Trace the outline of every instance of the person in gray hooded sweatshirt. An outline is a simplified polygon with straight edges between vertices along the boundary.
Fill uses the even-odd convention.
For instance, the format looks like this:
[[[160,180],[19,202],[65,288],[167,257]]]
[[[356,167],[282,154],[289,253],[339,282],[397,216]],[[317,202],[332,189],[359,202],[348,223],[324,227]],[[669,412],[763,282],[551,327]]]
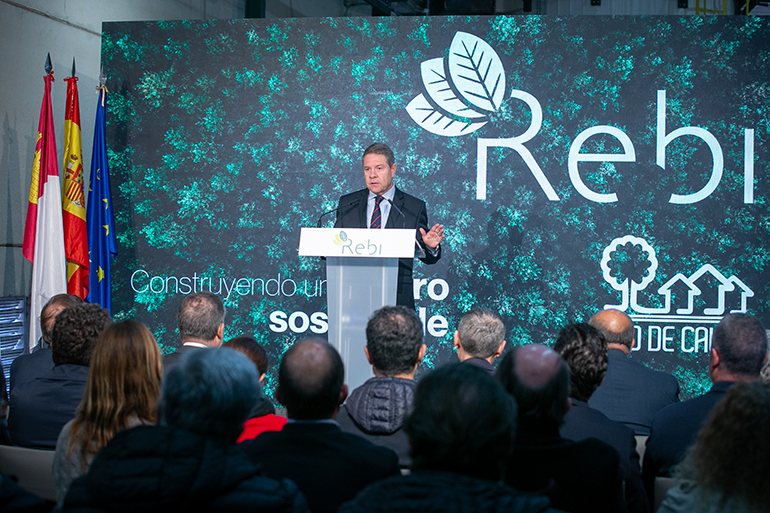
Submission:
[[[426,350],[423,340],[422,324],[415,312],[402,306],[386,306],[376,311],[368,322],[366,330],[367,344],[364,348],[367,358],[372,366],[375,377],[370,379],[351,393],[340,410],[337,419],[343,431],[359,435],[373,443],[390,448],[398,454],[400,467],[407,468],[411,466],[408,438],[401,428],[405,418],[411,411],[415,387],[414,377]]]

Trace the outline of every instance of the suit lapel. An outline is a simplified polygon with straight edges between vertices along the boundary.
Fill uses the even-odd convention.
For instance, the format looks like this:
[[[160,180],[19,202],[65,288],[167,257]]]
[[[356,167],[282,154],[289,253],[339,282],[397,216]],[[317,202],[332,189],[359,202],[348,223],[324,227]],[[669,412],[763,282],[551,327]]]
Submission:
[[[390,229],[400,227],[404,224],[404,220],[402,218],[402,213],[404,210],[404,193],[397,188],[396,187],[394,196],[393,203],[400,210],[396,210],[392,204],[385,228]]]

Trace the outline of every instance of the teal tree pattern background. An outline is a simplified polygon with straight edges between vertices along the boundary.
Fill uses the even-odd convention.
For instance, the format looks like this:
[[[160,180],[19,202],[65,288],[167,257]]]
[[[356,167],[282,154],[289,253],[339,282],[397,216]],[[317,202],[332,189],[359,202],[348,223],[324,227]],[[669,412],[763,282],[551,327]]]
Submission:
[[[427,200],[430,221],[445,224],[444,258],[434,266],[415,265],[415,278],[446,280],[449,294],[442,300],[431,299],[423,286],[417,304],[427,318],[443,315],[449,328],[441,337],[427,335],[426,369],[454,359],[451,336],[462,313],[477,305],[495,309],[505,317],[509,344],[551,343],[564,323],[585,320],[606,304],[620,304],[622,294],[611,285],[655,275],[636,300],[650,309],[664,305],[658,289],[679,273],[687,277],[709,264],[725,277],[737,276],[755,295],[745,298],[748,310],[768,324],[770,216],[767,211],[767,141],[770,136],[770,32],[767,20],[741,17],[496,17],[364,18],[106,23],[102,51],[108,81],[108,140],[119,247],[113,270],[115,318],[135,317],[150,326],[166,353],[178,345],[175,317],[181,298],[194,287],[221,293],[228,310],[226,338],[248,333],[267,346],[273,365],[294,341],[313,332],[272,331],[272,312],[326,312],[323,262],[296,256],[300,227],[314,225],[322,211],[335,207],[340,194],[363,188],[359,155],[373,141],[386,141],[397,153],[397,186]],[[406,108],[420,94],[431,104],[420,73],[423,61],[447,57],[457,32],[469,33],[491,47],[504,69],[505,92],[485,114],[486,125],[453,138],[421,129]],[[685,352],[680,345],[682,330],[689,326],[703,335],[715,324],[673,316],[667,320],[638,322],[643,347],[632,358],[677,375],[686,398],[707,389],[707,351]],[[634,162],[580,162],[580,178],[593,191],[618,194],[616,203],[593,203],[578,193],[568,173],[569,147],[582,130],[606,124],[625,132],[636,150]],[[709,179],[713,156],[704,142],[693,135],[675,139],[666,148],[666,170],[656,165],[657,91],[666,91],[666,133],[692,125],[713,133],[724,154],[724,172],[716,191],[697,204],[670,204],[670,194],[690,194],[702,188]],[[542,128],[525,144],[559,199],[550,200],[519,153],[507,147],[488,149],[486,199],[477,199],[477,140],[519,137],[533,121],[528,104],[511,96],[512,89],[532,94],[542,107]],[[640,246],[624,245],[611,255],[608,281],[601,267],[603,252],[614,240],[627,235],[642,239],[656,252],[656,270]],[[754,203],[744,203],[745,129],[754,129]],[[601,134],[584,143],[581,153],[621,153],[619,139]],[[712,304],[720,285],[703,280],[694,313]],[[666,326],[671,352],[649,350],[648,337],[659,340]],[[740,307],[740,294],[727,295],[727,310]],[[680,307],[688,294],[676,287],[673,299]],[[266,390],[272,394],[277,369],[270,369]],[[466,125],[470,120],[454,113],[446,120]]]

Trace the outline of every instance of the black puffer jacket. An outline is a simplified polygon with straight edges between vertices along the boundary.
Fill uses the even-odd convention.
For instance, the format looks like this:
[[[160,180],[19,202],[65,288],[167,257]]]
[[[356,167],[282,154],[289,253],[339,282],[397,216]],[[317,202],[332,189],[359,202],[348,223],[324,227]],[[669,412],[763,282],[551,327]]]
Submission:
[[[291,481],[285,480],[280,482],[263,476],[238,447],[211,439],[201,435],[165,426],[140,426],[117,434],[97,456],[87,474],[73,481],[64,503],[64,511],[95,512],[148,512],[153,511],[176,512],[287,512],[298,513],[307,511],[305,498]]]
[[[504,513],[553,513],[557,511],[549,508],[549,500],[545,497],[523,495],[506,485],[490,481],[447,472],[432,472],[423,471],[374,483],[365,489],[353,501],[343,504],[338,513]]]
[[[338,421],[343,431],[359,435],[373,443],[390,448],[398,454],[400,467],[409,467],[411,463],[407,436],[401,428],[405,418],[411,411],[416,385],[415,381],[398,378],[383,377],[370,379],[351,393],[338,415]]]

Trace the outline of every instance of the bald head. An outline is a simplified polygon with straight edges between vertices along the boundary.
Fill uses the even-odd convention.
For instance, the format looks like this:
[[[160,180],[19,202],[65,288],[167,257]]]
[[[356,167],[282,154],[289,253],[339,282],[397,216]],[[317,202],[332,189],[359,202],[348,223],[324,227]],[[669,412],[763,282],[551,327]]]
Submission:
[[[316,339],[309,339],[294,344],[284,355],[279,368],[279,384],[276,393],[277,397],[287,408],[289,418],[300,420],[316,420],[332,418],[335,414],[340,403],[345,398],[343,393],[344,367],[339,355],[335,349],[324,340]]]
[[[599,330],[603,335],[608,346],[613,345],[623,350],[628,354],[633,347],[635,334],[633,321],[627,314],[615,309],[607,309],[596,314],[589,320],[589,324]]]
[[[536,344],[513,348],[503,359],[498,367],[496,374],[508,393],[515,398],[519,407],[519,421],[523,424],[551,425],[560,426],[569,407],[570,381],[568,366],[558,354],[545,346]]]

